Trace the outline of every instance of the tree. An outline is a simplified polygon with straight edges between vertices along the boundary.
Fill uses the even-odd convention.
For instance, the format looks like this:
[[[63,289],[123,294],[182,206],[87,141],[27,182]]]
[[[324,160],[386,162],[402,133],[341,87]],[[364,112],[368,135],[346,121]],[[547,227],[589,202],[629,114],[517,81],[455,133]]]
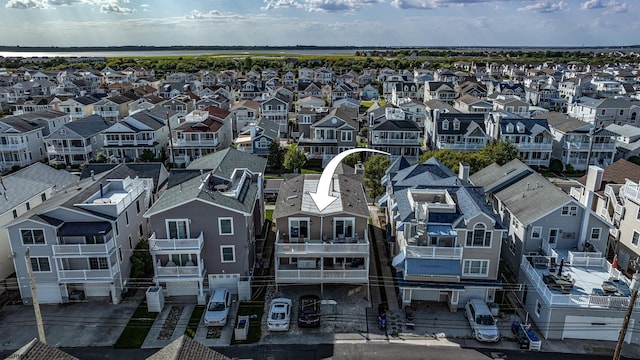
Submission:
[[[362,152],[359,152],[349,155],[342,160],[342,163],[349,166],[354,167],[360,160],[361,162],[361,156]]]
[[[390,161],[387,155],[373,155],[364,163],[364,184],[368,191],[369,196],[374,200],[378,196],[382,195],[385,191],[385,189],[381,184],[381,179],[390,165]]]
[[[140,161],[145,162],[150,162],[157,161],[157,160],[154,153],[149,149],[144,149],[142,153],[139,158]]]
[[[277,140],[276,141],[272,141],[270,145],[269,144],[268,166],[273,169],[279,169],[282,167],[285,157],[285,151]]]
[[[291,146],[285,155],[284,160],[284,167],[287,169],[296,173],[298,172],[298,170],[304,166],[307,160],[305,155],[302,149],[296,146]]]
[[[130,258],[132,266],[131,269],[130,278],[144,278],[148,276],[153,273],[153,268],[152,257],[149,250],[148,240],[144,239],[141,239],[136,246],[134,251]]]

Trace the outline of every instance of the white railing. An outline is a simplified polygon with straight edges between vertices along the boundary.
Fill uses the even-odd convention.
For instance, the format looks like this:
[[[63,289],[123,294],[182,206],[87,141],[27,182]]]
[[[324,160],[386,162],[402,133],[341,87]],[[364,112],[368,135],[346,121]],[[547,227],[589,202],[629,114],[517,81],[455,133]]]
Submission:
[[[461,259],[463,255],[463,248],[459,246],[453,247],[446,247],[424,246],[407,246],[406,251],[407,257],[418,258],[446,259]]]
[[[551,244],[546,241],[544,241],[542,245],[542,249],[545,255],[556,260],[556,264],[558,262],[557,260],[559,256],[558,254],[552,246]]]
[[[132,140],[104,140],[104,146],[153,146],[155,141],[157,140],[153,139],[149,139],[145,140],[140,139],[136,139]]]
[[[483,148],[487,145],[484,143],[451,143],[440,141],[437,142],[437,147],[440,149],[463,150],[478,150]]]
[[[204,242],[203,237],[203,232],[201,232],[197,238],[175,239],[156,239],[156,233],[154,232],[149,239],[149,248],[152,253],[161,251],[184,250],[202,250]]]
[[[120,265],[116,264],[109,269],[95,270],[97,269],[69,270],[58,270],[57,272],[59,281],[110,281],[114,280],[119,271],[119,266]]]
[[[195,140],[176,139],[173,143],[173,145],[178,147],[195,146],[204,146],[215,147],[219,145],[219,143],[218,139],[205,139]]]
[[[111,253],[111,251],[115,249],[115,242],[112,236],[110,240],[103,244],[73,244],[53,245],[53,252],[54,256],[84,256],[107,255]]]
[[[312,255],[317,256],[338,254],[368,256],[369,254],[369,244],[367,231],[365,228],[364,233],[364,238],[358,238],[344,239],[342,243],[338,240],[306,240],[306,242],[284,242],[279,231],[277,234],[275,244],[275,253],[277,256],[306,255]]]
[[[89,154],[92,150],[91,144],[86,146],[47,146],[47,153],[52,154]]]
[[[391,138],[385,138],[377,137],[374,135],[371,143],[375,145],[394,144],[419,145],[420,143],[420,139],[418,138],[405,138],[401,139]]]
[[[326,270],[318,269],[314,270],[306,269],[299,269],[295,270],[276,270],[276,281],[279,282],[311,282],[316,281],[320,282],[324,281],[331,282],[364,282],[368,281],[368,270]]]
[[[117,117],[120,115],[119,111],[110,111],[94,110],[94,114],[99,115],[106,118],[109,117]]]
[[[0,144],[0,151],[13,151],[22,150],[27,148],[27,143],[20,143],[18,144]]]
[[[543,150],[547,150],[551,151],[552,149],[552,143],[544,143],[526,142],[522,142],[520,143],[516,143],[512,144],[514,145],[519,149],[526,149]]]
[[[582,188],[574,187],[572,187],[570,191],[570,196],[579,201],[581,200],[582,196]]]
[[[638,202],[640,201],[640,185],[632,181],[628,180],[626,180],[625,185],[620,188],[619,192],[620,196],[630,199],[637,203]]]
[[[189,277],[191,278],[204,276],[205,269],[204,266],[204,262],[201,258],[200,265],[188,266],[155,266],[156,277],[165,277],[178,278]]]
[[[523,255],[520,268],[535,288],[538,293],[545,301],[548,305],[561,306],[582,307],[615,308],[624,308],[628,307],[630,297],[610,296],[604,296],[581,294],[555,294],[548,288],[543,279],[531,265],[526,257]],[[638,299],[634,307],[640,309],[640,299]]]
[[[569,251],[568,256],[568,263],[573,266],[588,267],[604,267],[607,260],[602,257],[602,252],[583,252]]]

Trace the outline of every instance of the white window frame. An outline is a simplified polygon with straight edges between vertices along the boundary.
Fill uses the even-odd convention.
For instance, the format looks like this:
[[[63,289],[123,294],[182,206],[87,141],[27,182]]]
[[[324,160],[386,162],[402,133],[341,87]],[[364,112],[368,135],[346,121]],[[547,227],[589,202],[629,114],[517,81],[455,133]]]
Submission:
[[[533,226],[532,229],[531,234],[531,238],[534,239],[540,239],[542,236],[542,226]],[[537,237],[536,235],[537,232]]]
[[[20,228],[19,231],[22,245],[25,246],[46,246],[46,237],[45,230],[41,228]],[[34,241],[34,243],[26,243],[24,242],[24,238],[22,234],[23,231],[31,231]],[[42,231],[43,237],[43,242],[41,243],[36,243],[35,240],[35,236],[32,231]]]
[[[348,131],[342,130],[341,133],[341,141],[344,142],[349,142],[353,140],[353,131]]]
[[[592,241],[599,241],[602,233],[602,229],[600,228],[591,228],[589,239]],[[594,238],[594,235],[597,231],[597,237]]]
[[[182,219],[165,219],[166,234],[167,238],[168,239],[172,239],[171,237],[169,225],[170,223],[185,222],[186,224],[186,232],[185,237],[181,238],[178,233],[179,232],[176,232],[176,236],[178,236],[174,239],[188,239],[190,235],[190,230],[189,226],[190,224],[190,220],[186,218]]]
[[[560,230],[556,228],[551,228],[553,229],[549,229],[548,242],[550,244],[556,244],[557,242],[560,231]],[[551,233],[555,230],[555,233],[556,231],[554,238],[553,236],[553,241],[551,241],[552,237]]]
[[[224,236],[234,235],[234,227],[233,218],[231,217],[219,217],[218,219],[218,223],[219,235]],[[229,220],[230,222],[231,229],[230,233],[223,233],[222,228],[222,221],[226,221],[224,220]]]
[[[634,229],[631,241],[631,244],[635,246],[636,247],[638,247],[638,245],[640,238],[640,233]]]
[[[472,248],[491,248],[492,245],[493,231],[489,230],[486,224],[480,222],[475,224],[471,230],[467,230],[467,233],[465,237],[465,247]],[[482,241],[482,245],[478,246],[479,245],[474,245],[474,240],[476,228],[480,226],[484,227],[484,235]],[[485,245],[487,234],[489,234],[489,240],[488,245]],[[471,244],[468,243],[469,239],[469,234],[471,234]]]
[[[299,234],[295,237],[292,236],[291,231],[292,225],[292,221],[306,221],[308,226],[307,231],[307,236],[303,239],[308,240],[310,239],[311,221],[309,217],[292,217],[288,219],[288,220],[289,242],[299,238]],[[298,224],[298,232],[300,228]]]
[[[466,277],[488,277],[489,271],[490,260],[486,259],[465,259],[463,262],[462,275]],[[480,272],[470,272],[474,268],[473,263],[479,263],[476,267]]]
[[[41,257],[30,257],[31,264],[33,273],[34,272],[43,273],[51,273],[53,270],[51,265],[52,265],[49,257],[47,256],[43,256]],[[49,270],[47,271],[40,270],[41,267],[40,262],[41,259],[46,259],[47,262],[49,266]],[[38,268],[33,267],[33,265],[34,259],[38,265]]]
[[[235,245],[221,245],[220,248],[220,257],[221,263],[232,263],[236,262],[235,247]],[[232,255],[233,259],[231,260],[225,260],[224,255],[224,250],[230,248],[232,249]]]
[[[342,221],[344,222],[351,221],[352,223],[352,232],[351,236],[347,236],[345,233],[345,238],[353,238],[356,232],[356,222],[355,217],[335,217],[332,222],[333,226],[333,239],[337,239],[338,235],[336,230],[338,221]],[[345,231],[347,227],[346,228],[346,223],[343,230],[344,231]]]
[[[448,120],[444,120],[442,123],[442,129],[444,130],[448,130],[449,128],[449,122]]]
[[[539,318],[541,314],[541,310],[542,306],[541,303],[537,300],[536,299],[535,313]]]
[[[561,212],[561,216],[577,216],[578,208],[576,205],[566,205],[562,207]]]

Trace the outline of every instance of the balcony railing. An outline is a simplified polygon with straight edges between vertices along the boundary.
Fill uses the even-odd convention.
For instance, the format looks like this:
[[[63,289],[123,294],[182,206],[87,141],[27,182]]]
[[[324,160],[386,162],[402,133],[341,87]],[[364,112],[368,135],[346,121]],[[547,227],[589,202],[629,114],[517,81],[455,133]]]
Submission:
[[[91,145],[84,146],[65,146],[60,145],[56,146],[47,146],[47,152],[49,155],[66,154],[72,155],[77,154],[81,154],[83,155],[92,152],[92,148]]]
[[[94,114],[99,115],[106,118],[113,117],[118,117],[120,116],[120,112],[118,111],[108,111],[94,110]]]
[[[461,259],[463,255],[463,248],[459,246],[453,247],[420,246],[407,246],[406,251],[408,257],[417,258],[445,259]]]
[[[401,139],[391,138],[382,138],[374,136],[370,142],[374,145],[382,145],[386,144],[401,145],[405,144],[406,145],[419,145],[420,143],[420,139],[418,138],[405,138]]]
[[[451,143],[439,141],[437,143],[437,147],[440,149],[463,150],[478,150],[483,148],[487,145],[484,143]]]
[[[169,252],[173,251],[192,250],[202,250],[204,242],[203,237],[203,232],[201,232],[197,238],[175,239],[160,239],[156,238],[156,233],[154,232],[149,239],[149,246],[151,253]]]
[[[141,140],[136,139],[134,140],[104,140],[104,146],[153,146],[155,141],[157,141],[155,139],[151,139]]]
[[[341,255],[357,257],[358,256],[369,256],[369,244],[366,230],[365,230],[363,239],[356,238],[344,239],[332,239],[328,240],[310,239],[304,242],[290,243],[283,240],[279,231],[276,236],[275,251],[276,256],[289,256],[293,257]]]
[[[173,141],[173,145],[177,147],[215,147],[219,145],[219,142],[217,138],[215,139],[208,139],[194,140],[176,139],[171,141]]]
[[[67,282],[72,281],[94,281],[98,282],[107,281],[113,281],[116,277],[119,272],[119,266],[116,262],[111,268],[98,270],[96,269],[70,270],[57,270],[58,277],[58,281],[63,281]]]
[[[632,200],[637,203],[640,201],[640,185],[632,181],[626,180],[625,185],[621,187],[619,192],[620,196],[622,196],[628,199]]]
[[[200,264],[191,266],[154,266],[155,270],[156,278],[202,278],[205,273],[204,260],[200,259]]]
[[[327,282],[350,283],[355,283],[368,282],[368,270],[339,270],[309,269],[298,269],[294,270],[276,270],[276,281],[282,283],[282,282],[295,283],[316,283]]]
[[[20,143],[16,144],[0,144],[0,151],[15,151],[27,149],[27,143]]]
[[[55,257],[97,256],[102,255],[110,255],[115,248],[115,242],[113,236],[110,240],[103,244],[73,244],[53,245],[53,253]]]
[[[547,150],[551,151],[552,149],[552,145],[554,145],[550,142],[546,143],[524,142],[520,142],[522,143],[517,143],[513,144],[519,149],[528,150]]]

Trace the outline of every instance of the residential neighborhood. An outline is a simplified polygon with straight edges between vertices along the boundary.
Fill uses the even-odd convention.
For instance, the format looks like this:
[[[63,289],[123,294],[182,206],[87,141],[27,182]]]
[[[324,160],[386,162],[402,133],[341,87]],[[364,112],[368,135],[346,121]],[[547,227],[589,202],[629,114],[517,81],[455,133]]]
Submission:
[[[638,63],[482,62],[457,61],[447,68],[416,61],[416,67],[333,67],[321,60],[283,57],[271,66],[244,66],[241,58],[235,68],[186,71],[107,64],[105,59],[91,59],[58,70],[30,61],[0,72],[0,258],[0,351],[49,351],[59,357],[60,348],[95,346],[81,337],[75,343],[52,328],[61,316],[67,324],[83,317],[120,316],[98,346],[159,350],[153,360],[189,349],[210,355],[211,347],[252,344],[332,343],[353,333],[368,341],[446,341],[465,347],[504,350],[561,352],[562,344],[587,344],[596,340],[604,350],[622,346],[625,357],[640,356],[640,274],[640,67]],[[11,338],[9,329],[17,313],[34,318]],[[43,321],[49,342],[34,338]],[[376,150],[355,152],[331,167],[342,152],[353,150]],[[327,196],[331,203],[321,207],[317,196]],[[0,63],[22,61],[0,57]]]

